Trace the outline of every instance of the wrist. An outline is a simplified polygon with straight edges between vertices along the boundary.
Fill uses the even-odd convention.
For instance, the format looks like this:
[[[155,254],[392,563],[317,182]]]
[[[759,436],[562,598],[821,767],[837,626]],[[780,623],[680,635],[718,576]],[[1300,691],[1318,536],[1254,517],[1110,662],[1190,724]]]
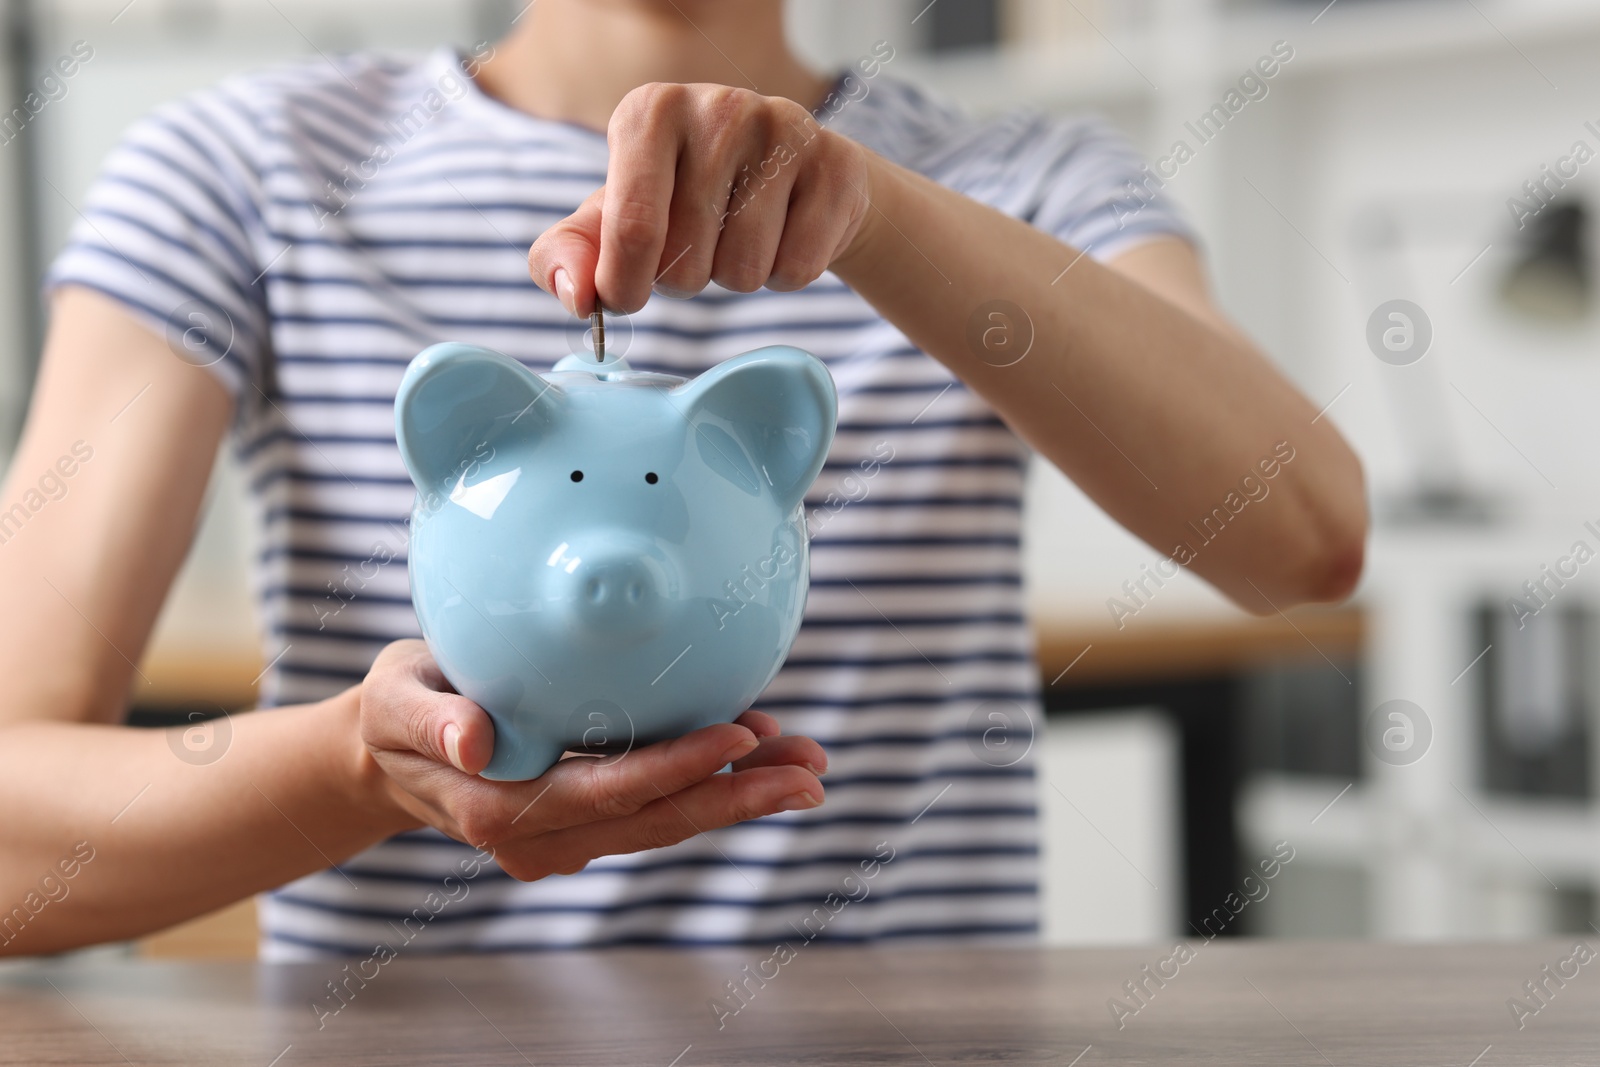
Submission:
[[[862,218],[851,240],[829,265],[830,270],[848,284],[852,275],[872,269],[871,265],[881,258],[881,248],[886,231],[890,231],[888,210],[892,210],[892,196],[896,184],[895,165],[876,153],[859,146],[864,161],[858,187],[862,200]]]
[[[333,724],[334,748],[338,755],[339,780],[343,785],[347,808],[386,837],[422,826],[423,822],[410,813],[401,801],[401,792],[392,779],[382,768],[365,742],[361,729],[361,688],[353,686],[322,702],[320,707]]]

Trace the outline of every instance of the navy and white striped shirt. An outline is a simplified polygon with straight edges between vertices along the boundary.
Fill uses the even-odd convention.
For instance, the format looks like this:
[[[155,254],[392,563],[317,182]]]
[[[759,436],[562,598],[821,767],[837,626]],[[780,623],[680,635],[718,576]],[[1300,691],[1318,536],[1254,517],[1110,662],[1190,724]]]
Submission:
[[[264,956],[368,955],[379,942],[425,952],[653,943],[772,943],[778,939],[1030,938],[1037,933],[1036,803],[1026,723],[1038,721],[1038,680],[1023,608],[1018,543],[1026,450],[987,405],[830,274],[801,292],[736,294],[715,287],[691,300],[655,299],[609,336],[636,368],[688,376],[763,344],[795,344],[823,358],[839,385],[839,428],[826,469],[806,499],[813,539],[811,591],[793,654],[757,705],[827,748],[827,804],[708,833],[656,852],[601,858],[579,874],[519,884],[490,863],[462,882],[468,848],[432,830],[404,834],[263,899]],[[421,59],[362,55],[243,76],[164,108],[136,126],[111,158],[47,284],[98,289],[176,341],[191,326],[207,332],[216,372],[237,398],[236,449],[247,469],[263,546],[255,576],[267,647],[262,706],[318,701],[359,680],[385,642],[419,635],[406,580],[407,519],[414,492],[395,447],[392,404],[404,367],[421,348],[448,339],[487,345],[541,372],[582,342],[582,326],[527,279],[527,247],[605,180],[608,147],[602,132],[518,113],[477,90],[451,49]],[[852,100],[828,120],[831,129],[1105,259],[1153,236],[1188,233],[1162,200],[1129,215],[1122,205],[1142,163],[1123,138],[1098,119],[1020,114],[978,122],[882,74],[852,87]]]

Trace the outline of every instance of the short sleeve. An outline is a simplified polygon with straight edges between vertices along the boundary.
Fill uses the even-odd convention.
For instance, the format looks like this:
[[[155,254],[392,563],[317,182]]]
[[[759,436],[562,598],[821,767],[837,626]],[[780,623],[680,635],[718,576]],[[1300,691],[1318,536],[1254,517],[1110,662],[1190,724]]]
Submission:
[[[983,120],[956,119],[946,110],[928,125],[911,165],[936,180],[1022,220],[1103,261],[1153,238],[1173,236],[1198,245],[1195,234],[1164,191],[1166,182],[1148,166],[1126,136],[1104,118],[1093,114],[1060,115],[1023,110]]]
[[[262,230],[258,205],[259,176],[243,146],[251,143],[253,131],[246,116],[218,90],[209,90],[160,109],[131,128],[109,158],[83,204],[68,240],[44,279],[46,294],[72,284],[95,290],[118,302],[167,341],[177,357],[212,371],[237,400],[263,386],[269,331],[258,240]]]
[[[1030,116],[1032,130],[1015,170],[1024,198],[1016,213],[1026,221],[1104,262],[1143,242],[1160,237],[1176,237],[1198,245],[1194,232],[1164,191],[1165,184],[1120,130],[1096,115],[1065,117]]]

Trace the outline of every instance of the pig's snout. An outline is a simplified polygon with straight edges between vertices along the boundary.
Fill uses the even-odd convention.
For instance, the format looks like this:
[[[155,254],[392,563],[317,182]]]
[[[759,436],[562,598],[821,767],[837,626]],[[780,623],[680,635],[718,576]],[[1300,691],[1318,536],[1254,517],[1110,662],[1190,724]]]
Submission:
[[[622,558],[593,563],[581,584],[581,601],[587,611],[632,611],[646,608],[659,597],[660,590],[653,570],[638,559]]]
[[[643,637],[657,630],[662,623],[667,605],[669,580],[665,562],[637,546],[615,544],[606,546],[593,546],[581,556],[579,563],[568,573],[564,598],[576,622],[613,637]]]

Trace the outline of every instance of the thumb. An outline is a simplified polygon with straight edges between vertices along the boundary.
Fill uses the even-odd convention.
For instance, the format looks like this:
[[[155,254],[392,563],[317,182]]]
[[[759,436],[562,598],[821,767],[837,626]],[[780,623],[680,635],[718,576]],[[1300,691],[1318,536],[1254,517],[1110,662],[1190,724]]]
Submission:
[[[494,727],[488,714],[470,699],[457,695],[436,693],[423,703],[420,713],[423,721],[413,735],[422,743],[415,750],[437,762],[448,763],[463,773],[476,775],[486,767],[492,757],[494,748]]]
[[[450,765],[467,774],[478,774],[493,756],[495,733],[489,714],[473,701],[451,690],[421,642],[396,643],[383,652],[361,688],[361,730],[364,742],[372,749],[400,752],[411,751],[437,763]]]
[[[602,209],[605,187],[601,186],[585,200],[573,214],[550,227],[532,244],[528,259],[530,276],[537,285],[558,298],[570,313],[582,319],[592,312],[595,296],[595,277],[600,251]]]

